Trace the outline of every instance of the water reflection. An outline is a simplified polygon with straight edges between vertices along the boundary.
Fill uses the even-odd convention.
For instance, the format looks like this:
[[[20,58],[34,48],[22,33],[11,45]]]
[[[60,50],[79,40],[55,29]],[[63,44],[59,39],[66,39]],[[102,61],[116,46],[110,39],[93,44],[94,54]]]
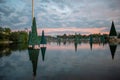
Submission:
[[[29,54],[29,58],[32,64],[33,70],[33,79],[35,80],[37,68],[38,60],[39,53],[39,49],[28,49]]]
[[[37,70],[38,60],[39,52],[41,48],[42,61],[43,60],[44,62],[45,57],[46,47],[41,47],[40,49],[32,49],[28,49],[29,59],[31,61],[33,70],[33,80],[37,79],[36,78]]]
[[[27,49],[27,44],[0,44],[0,57],[6,56],[10,56],[13,50],[14,51],[18,51],[16,50],[22,51]]]
[[[92,50],[92,49],[93,37],[91,34],[89,38],[90,49]]]
[[[91,51],[92,51],[93,42],[89,42]]]
[[[57,43],[60,47],[61,44],[61,39],[58,38]]]
[[[91,50],[89,42],[82,42],[81,44],[73,42],[66,42],[66,45],[62,44],[64,43],[62,41],[60,46],[57,45],[57,42],[54,42],[50,44],[47,44],[47,48],[45,47],[41,47],[40,50],[31,49],[25,50],[25,48],[19,45],[14,44],[10,45],[6,45],[2,46],[0,44],[0,50],[4,56],[8,54],[9,54],[9,56],[0,58],[0,80],[2,75],[4,80],[17,80],[15,79],[22,80],[31,80],[31,73],[33,78],[33,79],[40,80],[40,79],[43,80],[89,80],[91,77],[93,80],[97,79],[96,80],[100,79],[101,80],[113,80],[119,78],[118,80],[120,79],[119,75],[120,73],[119,68],[120,70],[120,55],[118,54],[120,50],[118,49],[120,46],[115,44],[110,44],[106,43],[104,46],[98,43],[93,42],[92,45],[94,50],[92,52]],[[76,50],[78,54],[74,54]],[[115,58],[115,60],[113,61],[111,60]],[[90,54],[90,53],[94,53],[95,54]],[[47,54],[47,57],[44,56]],[[16,47],[15,48],[15,49],[12,48]],[[31,72],[30,73],[30,74],[27,73]],[[111,57],[112,54],[112,59]],[[110,50],[109,48],[110,46]],[[1,56],[1,52],[0,54]],[[8,72],[9,70],[9,74]]]
[[[65,38],[63,41],[64,46],[65,45],[66,45],[67,42]]]
[[[115,54],[117,46],[117,44],[111,44],[109,43],[110,52],[111,52],[112,59],[114,59]]]
[[[7,56],[9,56],[11,53],[11,49],[9,48],[9,44],[3,44],[5,45],[0,45],[0,57]]]
[[[75,50],[75,52],[77,52],[77,48],[78,44],[77,42],[74,42]]]
[[[100,43],[92,42],[92,40],[89,41],[89,45],[88,42],[82,43],[79,41],[75,40],[74,42],[68,42],[68,43],[65,41],[65,45],[67,43],[67,45],[67,46],[64,45],[64,41],[62,45],[60,40],[59,45],[60,46],[54,46],[56,47],[52,46],[54,47],[50,46],[49,48],[49,45],[53,45],[51,44],[48,45],[49,50],[50,49],[53,49],[64,50],[62,49],[66,50],[64,49],[69,50],[67,49],[73,50],[71,49],[75,50],[76,53],[78,51],[76,50],[83,49],[88,49],[88,47],[91,51],[92,50],[94,45],[94,49],[99,48],[99,49],[102,48],[106,47],[106,43],[108,45],[110,49],[109,49],[111,53],[112,59],[114,59],[115,54],[117,46],[117,44],[113,44],[109,43],[109,44],[105,42],[104,41]],[[17,50],[22,51],[27,49],[27,44],[3,44],[1,45],[0,46],[0,57],[6,56],[10,56],[12,53],[12,51],[19,51]],[[46,47],[41,47],[41,52],[40,50],[42,57],[42,59],[44,62],[45,58]],[[103,44],[105,45],[100,45]],[[58,45],[58,42],[57,43]],[[83,45],[84,44],[86,45]]]
[[[42,59],[44,62],[45,57],[46,47],[41,47],[41,49]]]
[[[75,51],[76,52],[77,52],[77,48],[79,40],[75,32],[76,37],[75,35],[74,41]]]

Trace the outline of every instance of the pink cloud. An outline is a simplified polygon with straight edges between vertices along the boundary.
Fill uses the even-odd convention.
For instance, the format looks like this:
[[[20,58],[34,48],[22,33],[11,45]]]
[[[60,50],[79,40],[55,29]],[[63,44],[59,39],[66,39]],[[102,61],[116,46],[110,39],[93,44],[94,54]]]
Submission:
[[[79,28],[74,27],[70,28],[39,28],[37,31],[40,36],[43,29],[46,35],[56,35],[61,34],[61,35],[66,33],[67,34],[75,34],[76,31],[76,33],[80,33],[83,34],[81,33],[85,34],[89,34],[102,33],[100,34],[105,33],[109,34],[107,33],[109,32],[103,32],[103,30],[107,29],[105,27],[99,28]]]
[[[39,28],[37,29],[38,35],[41,35],[43,29],[45,33],[45,35],[54,35],[52,36],[59,35],[68,34],[72,34],[79,33],[84,35],[85,34],[86,35],[98,33],[105,34],[109,34],[109,32],[105,31],[106,29],[106,27],[98,28],[79,28],[74,27],[70,28]],[[24,30],[25,32],[25,29],[21,30],[12,30],[13,32],[18,31],[23,31]],[[30,31],[30,29],[27,30]]]

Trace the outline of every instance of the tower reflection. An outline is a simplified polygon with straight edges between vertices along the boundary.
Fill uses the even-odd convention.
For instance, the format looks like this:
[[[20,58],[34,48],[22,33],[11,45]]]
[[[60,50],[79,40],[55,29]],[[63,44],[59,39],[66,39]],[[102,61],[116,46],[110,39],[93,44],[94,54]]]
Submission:
[[[110,52],[111,52],[112,59],[114,59],[115,54],[117,46],[117,44],[111,44],[109,43]]]
[[[74,40],[75,52],[77,52],[77,48],[79,40],[76,32],[75,35]]]
[[[35,80],[37,68],[38,59],[39,53],[39,49],[28,49],[29,54],[29,58],[32,63],[33,71],[33,80]]]
[[[42,59],[44,62],[45,57],[46,47],[41,47],[41,49]]]
[[[92,50],[93,38],[92,34],[91,36],[90,34],[89,39],[90,49]]]
[[[91,51],[92,51],[93,42],[89,42]]]
[[[74,42],[75,50],[75,52],[77,52],[77,48],[78,44],[77,42]]]

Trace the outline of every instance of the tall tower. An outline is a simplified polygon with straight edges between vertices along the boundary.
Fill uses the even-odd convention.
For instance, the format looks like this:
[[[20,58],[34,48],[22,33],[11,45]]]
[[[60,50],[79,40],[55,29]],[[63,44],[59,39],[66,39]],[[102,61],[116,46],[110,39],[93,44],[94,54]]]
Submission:
[[[34,0],[32,0],[32,20],[33,22],[34,14]]]
[[[32,0],[32,22],[31,31],[29,33],[29,38],[28,42],[29,46],[30,47],[34,48],[35,46],[39,46],[40,42],[40,41],[37,34],[37,29],[36,20],[34,16],[34,0]]]

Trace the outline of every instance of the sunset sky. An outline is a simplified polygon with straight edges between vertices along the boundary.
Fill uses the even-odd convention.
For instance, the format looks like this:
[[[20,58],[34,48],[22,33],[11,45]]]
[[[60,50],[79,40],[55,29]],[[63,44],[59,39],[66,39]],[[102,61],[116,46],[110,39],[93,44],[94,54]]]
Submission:
[[[120,0],[34,0],[35,15],[37,24],[38,32],[40,34],[41,34],[41,30],[44,30],[46,35],[54,35],[67,33],[68,34],[74,34],[75,32],[78,33],[82,34],[101,33],[105,33],[109,32],[111,26],[112,20],[114,21],[117,32],[120,32]],[[26,28],[31,29],[32,21],[32,10],[31,8],[32,0],[0,0],[0,26],[12,28],[10,29],[15,30],[23,30]]]

